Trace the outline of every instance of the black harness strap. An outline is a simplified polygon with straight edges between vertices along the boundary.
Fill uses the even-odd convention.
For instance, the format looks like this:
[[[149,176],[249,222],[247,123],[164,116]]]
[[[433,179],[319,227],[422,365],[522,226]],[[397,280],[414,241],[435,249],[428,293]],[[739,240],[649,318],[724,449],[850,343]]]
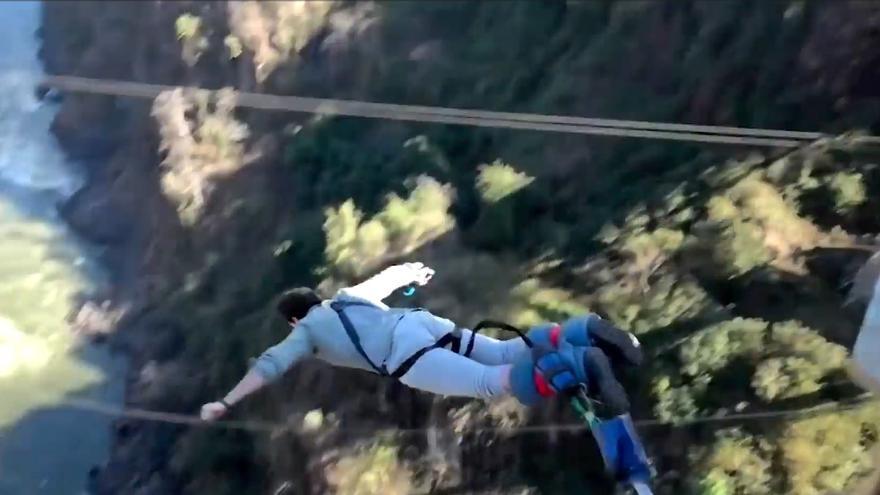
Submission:
[[[497,328],[510,331],[516,333],[526,344],[530,348],[534,347],[534,343],[528,338],[523,330],[510,324],[494,320],[483,320],[476,325],[472,331],[472,335],[467,347],[466,355],[468,355],[472,352],[474,344],[475,336],[479,331],[485,328]]]
[[[460,338],[450,332],[442,337],[434,344],[423,348],[418,351],[405,360],[390,376],[394,378],[398,379],[405,375],[412,367],[423,355],[432,350],[445,347],[447,344],[452,343],[452,350],[457,353],[456,347],[460,345]]]
[[[451,340],[451,351],[457,354],[460,352],[461,343],[462,339],[458,328],[457,328],[451,332],[439,340],[441,340],[449,336]]]
[[[422,356],[433,349],[442,348],[451,343],[451,350],[457,354],[460,350],[462,338],[457,328],[452,332],[448,333],[439,339],[433,344],[420,349],[404,361],[393,373],[389,373],[384,364],[380,367],[375,364],[366,353],[361,344],[359,336],[353,324],[343,310],[347,305],[373,306],[367,303],[355,302],[344,302],[335,301],[330,306],[337,313],[350,340],[357,351],[372,368],[381,376],[389,376],[398,379],[405,375]],[[470,357],[474,347],[476,334],[481,330],[488,327],[504,329],[514,332],[522,338],[529,347],[533,347],[533,343],[521,329],[506,323],[492,320],[485,320],[478,323],[473,329],[464,354],[465,357]]]
[[[433,345],[424,347],[405,360],[391,376],[395,378],[399,378],[406,374],[410,369],[423,355],[432,350],[438,348],[442,348],[451,343],[451,350],[456,353],[459,353],[462,339],[459,332],[456,330],[445,335],[441,338]],[[473,329],[464,354],[465,357],[470,357],[475,345],[475,337],[478,332],[485,328],[498,328],[511,331],[517,334],[530,348],[534,346],[533,342],[528,338],[522,330],[512,325],[502,322],[491,320],[485,320],[478,323]]]
[[[477,330],[473,330],[472,332],[464,353],[463,355],[466,357],[470,357],[471,354],[474,348]]]
[[[375,371],[382,376],[390,375],[384,365],[381,368],[372,361],[366,353],[361,344],[359,336],[350,320],[343,310],[344,306],[349,305],[356,305],[369,306],[369,304],[356,302],[339,303],[338,301],[331,303],[331,308],[337,313],[346,332],[350,340],[358,352]]]

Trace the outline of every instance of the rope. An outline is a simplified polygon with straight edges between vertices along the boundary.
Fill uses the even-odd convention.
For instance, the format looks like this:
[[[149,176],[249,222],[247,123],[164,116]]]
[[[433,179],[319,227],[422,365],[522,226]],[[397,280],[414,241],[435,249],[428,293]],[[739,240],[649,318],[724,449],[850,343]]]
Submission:
[[[237,92],[237,106],[247,108],[406,121],[581,134],[725,144],[794,148],[823,137],[822,133],[767,129],[638,121],[476,110],[305,97]],[[45,76],[42,86],[72,92],[151,99],[166,91],[175,90],[177,86],[60,75]],[[211,93],[214,91],[198,88],[189,88],[200,93]]]
[[[289,423],[254,420],[237,421],[227,420],[208,422],[202,420],[199,416],[117,406],[87,399],[65,399],[58,404],[84,411],[89,411],[109,416],[199,427],[274,433],[294,429]],[[697,417],[674,421],[655,419],[633,420],[635,426],[650,427],[664,427],[678,428],[696,425],[723,422],[746,422],[764,419],[773,419],[789,417],[804,417],[822,413],[843,412],[878,400],[869,393],[865,393],[845,402],[828,402],[809,407],[738,414]],[[569,424],[522,426],[509,428],[499,427],[480,427],[466,429],[465,433],[503,432],[528,433],[571,432],[586,430],[587,426],[580,423]],[[371,434],[389,433],[394,434],[425,434],[439,428],[345,428],[344,431]]]
[[[283,423],[255,420],[237,421],[229,420],[209,422],[202,420],[199,416],[136,408],[122,407],[88,399],[67,398],[58,402],[58,404],[82,411],[88,411],[108,416],[157,422],[201,427],[252,431],[257,432],[272,432],[288,426]]]

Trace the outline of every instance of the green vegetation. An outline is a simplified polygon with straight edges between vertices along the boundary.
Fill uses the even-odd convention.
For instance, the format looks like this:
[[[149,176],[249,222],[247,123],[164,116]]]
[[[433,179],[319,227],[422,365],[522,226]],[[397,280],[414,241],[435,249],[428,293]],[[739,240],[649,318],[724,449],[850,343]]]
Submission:
[[[786,476],[785,480],[790,493],[816,495],[835,491],[847,493],[859,475],[864,475],[872,469],[868,448],[869,443],[875,441],[880,418],[876,405],[870,405],[845,413],[824,415],[796,421],[786,427],[779,444]]]
[[[152,114],[157,121],[161,140],[159,151],[165,154],[161,184],[163,191],[176,202],[181,221],[188,226],[194,224],[200,216],[215,181],[218,177],[229,174],[240,168],[245,162],[245,141],[249,134],[248,127],[234,117],[236,96],[234,90],[224,89],[214,93],[178,89],[159,94],[153,103]]]
[[[699,495],[780,493],[817,495],[831,493],[849,493],[858,480],[872,469],[868,445],[875,438],[880,418],[876,405],[866,405],[850,411],[795,420],[786,426],[748,434],[740,428],[719,431],[713,444],[697,453],[694,464],[695,474],[691,484]]]
[[[200,17],[187,13],[178,17],[175,23],[177,34],[177,38],[180,40],[185,40],[192,39],[200,35],[202,27],[202,20]]]
[[[773,488],[770,483],[772,466],[769,457],[769,446],[755,437],[734,429],[720,432],[712,448],[707,450],[701,467],[705,474],[698,482],[697,491],[700,495],[732,495],[740,493],[756,495],[774,493]]]
[[[224,44],[228,51],[230,59],[235,59],[241,56],[243,52],[243,45],[240,39],[234,35],[227,35],[224,39]]]
[[[491,164],[478,166],[477,183],[477,187],[483,200],[489,203],[495,203],[527,186],[533,182],[534,178],[515,170],[512,166],[497,160]]]
[[[181,43],[181,57],[187,64],[191,66],[196,64],[204,51],[208,48],[209,43],[201,17],[188,13],[179,16],[175,23],[177,38]]]
[[[229,28],[236,40],[239,53],[244,45],[254,56],[254,74],[258,82],[264,82],[280,65],[290,62],[296,62],[300,51],[324,25],[327,17],[336,2],[332,0],[310,0],[264,1],[247,0],[229,3]]]
[[[866,201],[866,193],[862,175],[859,173],[853,173],[839,172],[834,174],[829,182],[829,186],[834,193],[835,209],[838,213],[845,213],[862,204]]]
[[[846,358],[846,351],[840,346],[829,342],[813,330],[794,320],[772,324],[756,319],[735,318],[711,325],[688,336],[679,347],[676,363],[667,369],[677,369],[678,373],[667,373],[654,384],[654,393],[657,399],[657,414],[674,419],[669,410],[681,408],[690,417],[695,410],[734,406],[739,401],[753,402],[759,400],[767,403],[819,392],[826,377],[841,374]],[[687,390],[691,397],[680,397]]]
[[[381,494],[398,495],[407,495],[412,491],[411,473],[408,469],[400,464],[397,459],[397,450],[394,445],[380,443],[376,443],[339,459],[333,468],[329,478],[338,493],[342,493],[354,495],[377,495]]]
[[[564,289],[548,287],[536,278],[528,278],[510,289],[510,296],[512,300],[513,307],[509,314],[508,319],[515,325],[526,327],[549,321],[561,322],[572,316],[584,314],[590,311],[585,305],[576,301],[572,293]]]
[[[325,257],[331,271],[349,277],[361,276],[377,267],[382,261],[408,254],[422,245],[453,229],[455,221],[447,212],[451,204],[452,190],[426,175],[418,178],[409,196],[405,200],[394,194],[388,196],[385,207],[370,220],[363,222],[363,213],[355,207],[353,201],[348,200],[337,208],[327,208],[324,226],[326,240]]]

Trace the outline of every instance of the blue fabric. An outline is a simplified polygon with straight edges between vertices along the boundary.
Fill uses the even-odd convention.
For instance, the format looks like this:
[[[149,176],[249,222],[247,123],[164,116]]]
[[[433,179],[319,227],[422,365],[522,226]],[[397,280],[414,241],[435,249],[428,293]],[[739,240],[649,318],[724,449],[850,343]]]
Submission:
[[[527,333],[527,335],[532,342],[537,346],[552,347],[552,344],[550,338],[551,329],[557,325],[550,323],[545,323],[532,327]]]
[[[592,322],[600,318],[599,316],[591,313],[583,316],[573,317],[561,324],[561,339],[577,347],[586,347],[595,345],[590,336],[589,328]],[[550,336],[552,328],[557,325],[553,323],[547,323],[536,326],[529,330],[527,335],[533,342],[547,346],[552,346]]]
[[[533,406],[538,404],[544,399],[538,392],[535,386],[533,377],[534,373],[534,364],[531,357],[527,357],[514,364],[511,370],[509,378],[512,395],[522,404],[526,406]]]
[[[593,428],[593,433],[603,457],[607,471],[617,479],[629,482],[641,481],[646,483],[652,476],[652,472],[647,455],[636,432],[629,413],[601,422]]]
[[[571,366],[567,364],[563,357],[558,352],[553,352],[537,358],[534,365],[541,373],[554,391],[558,392],[576,387],[579,381]]]
[[[567,342],[575,346],[587,347],[595,345],[590,335],[590,327],[591,323],[600,318],[595,314],[588,314],[588,315],[571,318],[562,324],[562,334]]]
[[[559,348],[553,348],[550,343],[549,334],[553,324],[545,324],[534,327],[528,333],[535,346],[530,356],[516,363],[511,371],[510,380],[512,393],[523,405],[530,406],[539,403],[543,398],[536,389],[534,381],[534,373],[536,369],[544,376],[548,383],[557,393],[580,385],[588,383],[588,375],[585,366],[584,358],[586,349],[582,347],[576,347],[564,340],[559,341]]]
[[[587,384],[588,376],[584,361],[585,348],[574,346],[565,341],[560,341],[558,348],[542,348],[542,354],[535,361],[535,366],[544,376],[555,391],[560,392],[575,387],[582,383]]]

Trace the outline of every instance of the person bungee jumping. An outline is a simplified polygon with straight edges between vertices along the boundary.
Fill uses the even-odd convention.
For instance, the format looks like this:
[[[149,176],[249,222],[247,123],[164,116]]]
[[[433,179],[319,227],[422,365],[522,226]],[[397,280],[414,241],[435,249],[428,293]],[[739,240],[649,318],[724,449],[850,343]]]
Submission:
[[[237,402],[275,380],[303,358],[314,357],[336,366],[361,369],[397,379],[407,386],[440,395],[492,399],[512,394],[523,405],[532,406],[546,398],[578,388],[595,398],[611,416],[629,411],[627,394],[612,371],[616,365],[640,365],[643,351],[635,337],[593,314],[572,318],[560,325],[546,324],[532,328],[525,337],[501,341],[457,326],[451,321],[420,308],[392,308],[382,302],[399,288],[428,284],[435,271],[421,263],[405,263],[389,267],[358,285],[341,289],[331,299],[323,300],[310,288],[298,288],[286,291],[275,306],[292,330],[287,337],[261,354],[247,373],[222,399],[202,405],[201,418],[207,421],[219,419]]]

